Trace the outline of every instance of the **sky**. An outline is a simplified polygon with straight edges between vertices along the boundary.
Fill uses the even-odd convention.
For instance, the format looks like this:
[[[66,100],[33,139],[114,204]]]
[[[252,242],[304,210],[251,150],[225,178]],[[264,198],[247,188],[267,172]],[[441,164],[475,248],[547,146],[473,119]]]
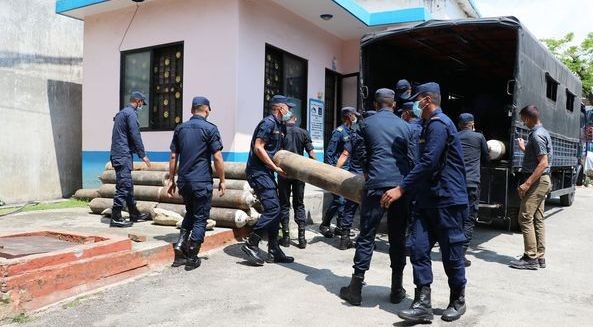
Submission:
[[[483,17],[501,16],[505,16],[509,15],[517,17],[527,28],[532,33],[539,39],[550,38],[559,38],[570,32],[574,32],[576,41],[580,43],[588,33],[593,32],[593,0],[473,0]]]

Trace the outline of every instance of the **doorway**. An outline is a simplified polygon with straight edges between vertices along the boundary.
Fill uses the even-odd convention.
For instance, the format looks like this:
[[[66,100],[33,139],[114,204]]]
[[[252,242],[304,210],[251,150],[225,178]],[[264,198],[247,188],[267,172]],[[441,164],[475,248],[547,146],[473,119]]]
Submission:
[[[359,97],[358,91],[359,87],[359,72],[343,75],[330,69],[326,69],[325,74],[325,88],[324,139],[324,150],[326,149],[334,129],[341,124],[341,118],[339,112],[342,107],[350,106],[358,109]]]

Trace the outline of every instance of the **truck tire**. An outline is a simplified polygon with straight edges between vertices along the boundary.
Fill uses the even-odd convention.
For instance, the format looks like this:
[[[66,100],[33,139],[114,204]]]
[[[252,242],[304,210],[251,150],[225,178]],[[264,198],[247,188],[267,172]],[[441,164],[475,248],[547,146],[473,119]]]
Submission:
[[[585,178],[583,166],[579,165],[577,171],[577,176],[576,185],[578,186],[582,186],[584,183]]]
[[[575,195],[575,192],[571,192],[571,193],[560,196],[560,204],[563,206],[571,206],[573,203]]]

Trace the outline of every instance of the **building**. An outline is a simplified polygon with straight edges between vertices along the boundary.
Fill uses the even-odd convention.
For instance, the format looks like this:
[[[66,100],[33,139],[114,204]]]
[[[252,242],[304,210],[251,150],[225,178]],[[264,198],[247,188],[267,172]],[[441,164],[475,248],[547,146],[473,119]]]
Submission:
[[[211,121],[219,126],[224,144],[224,159],[230,161],[247,161],[252,130],[267,111],[267,100],[276,93],[282,93],[293,98],[298,105],[294,111],[303,127],[311,131],[316,146],[320,151],[339,119],[336,114],[341,106],[358,104],[358,88],[359,40],[363,34],[388,28],[393,25],[425,21],[433,18],[446,19],[479,16],[471,0],[239,0],[148,0],[137,3],[130,0],[57,0],[56,13],[84,21],[84,60],[82,128],[82,162],[84,187],[97,186],[97,179],[109,157],[112,118],[125,103],[131,90],[138,89],[149,95],[149,105],[139,113],[142,135],[149,157],[154,161],[167,161],[172,132],[176,125],[190,117],[191,98],[196,95],[208,96],[212,105]]]
[[[83,23],[66,17],[55,14],[54,2],[45,0],[22,0],[18,1],[0,1],[0,22],[2,29],[0,36],[0,135],[0,202],[17,203],[33,200],[53,199],[70,196],[75,190],[81,187],[81,135],[82,51]]]

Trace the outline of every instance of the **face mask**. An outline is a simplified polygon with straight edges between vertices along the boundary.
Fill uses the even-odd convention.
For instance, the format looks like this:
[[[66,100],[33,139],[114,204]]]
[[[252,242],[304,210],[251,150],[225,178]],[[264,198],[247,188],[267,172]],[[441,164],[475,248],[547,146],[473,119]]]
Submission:
[[[415,101],[412,108],[413,112],[416,117],[421,118],[422,114],[422,110],[419,106],[420,101]]]
[[[282,121],[285,122],[289,120],[292,116],[293,115],[292,112],[288,111],[287,113],[282,116]]]
[[[358,120],[356,116],[355,115],[352,119],[351,117],[352,124],[356,124]]]
[[[400,97],[402,99],[408,99],[411,95],[411,91],[407,91],[403,93]]]

